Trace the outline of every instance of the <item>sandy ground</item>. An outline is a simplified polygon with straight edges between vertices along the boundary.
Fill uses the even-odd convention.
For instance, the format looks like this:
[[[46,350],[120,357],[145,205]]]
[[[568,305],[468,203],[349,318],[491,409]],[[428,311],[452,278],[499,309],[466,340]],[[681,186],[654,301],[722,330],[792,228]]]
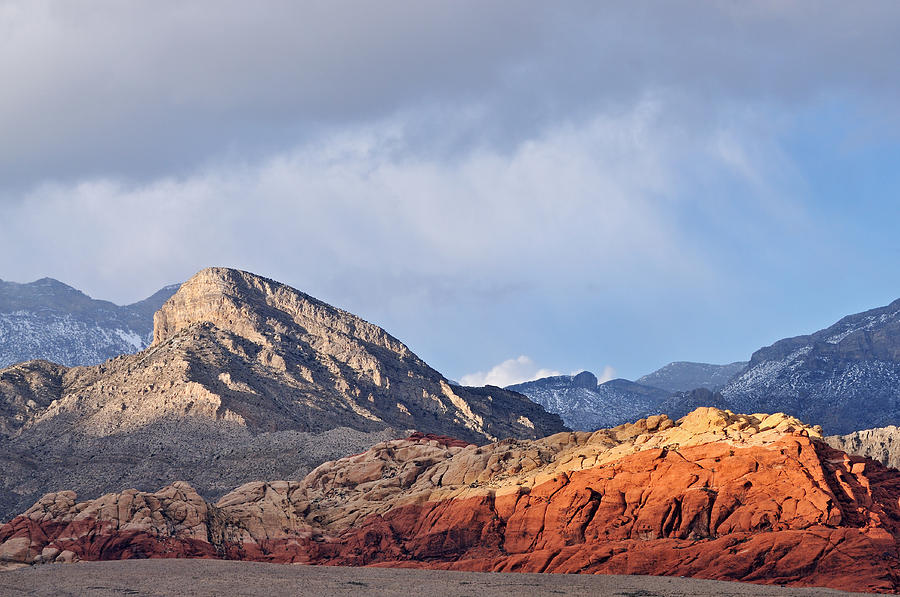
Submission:
[[[511,595],[518,597],[553,595],[582,595],[620,597],[662,597],[703,596],[714,597],[761,596],[833,596],[853,594],[826,589],[797,589],[750,584],[664,577],[629,576],[446,572],[423,570],[304,566],[205,560],[169,560],[158,559],[47,565],[26,568],[0,573],[0,595],[13,597],[21,595],[76,596],[173,595],[199,596],[230,595],[272,597],[278,595],[320,596],[325,595],[368,595],[428,597],[487,597]]]

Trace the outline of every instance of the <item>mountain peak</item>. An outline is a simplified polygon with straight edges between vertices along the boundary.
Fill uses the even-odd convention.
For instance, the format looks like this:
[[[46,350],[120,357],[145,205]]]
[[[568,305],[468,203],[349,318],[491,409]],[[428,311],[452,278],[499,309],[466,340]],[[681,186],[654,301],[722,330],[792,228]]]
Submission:
[[[598,379],[594,374],[588,371],[583,371],[573,376],[572,381],[574,386],[590,389],[596,389],[598,385]]]
[[[201,270],[186,282],[154,315],[154,340],[147,354],[189,372],[183,381],[196,382],[216,396],[215,418],[233,415],[254,430],[291,429],[310,431],[345,426],[368,432],[388,427],[412,428],[464,438],[531,437],[562,429],[562,422],[518,394],[501,390],[481,390],[453,385],[382,328],[279,282],[237,269],[215,267]],[[184,386],[184,403],[196,409],[195,386]],[[166,398],[173,405],[172,390]]]
[[[298,325],[311,333],[335,332],[344,335],[355,336],[404,357],[411,354],[407,347],[380,328],[350,313],[334,307],[293,288],[262,276],[235,269],[220,267],[211,267],[200,271],[183,284],[154,316],[154,345],[164,342],[191,325],[207,323],[261,344],[267,344]]]

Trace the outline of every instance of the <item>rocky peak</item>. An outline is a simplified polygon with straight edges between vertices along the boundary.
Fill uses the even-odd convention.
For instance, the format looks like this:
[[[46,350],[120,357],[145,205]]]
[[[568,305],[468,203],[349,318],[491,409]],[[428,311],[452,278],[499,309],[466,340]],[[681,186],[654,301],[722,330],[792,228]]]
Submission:
[[[140,428],[164,418],[196,417],[237,423],[254,432],[287,431],[321,432],[343,426],[368,433],[392,427],[453,436],[467,440],[541,436],[564,428],[561,421],[520,395],[497,388],[481,390],[453,385],[409,350],[404,344],[379,327],[278,282],[246,272],[224,268],[208,268],[191,277],[154,315],[154,342],[145,352],[117,359],[97,368],[71,372],[61,391],[63,395],[44,411],[35,413],[34,419],[43,423],[75,417],[93,433],[102,435]]]
[[[201,323],[208,323],[256,342],[266,344],[271,340],[292,332],[291,327],[298,326],[304,331],[315,334],[328,333],[357,338],[405,357],[411,354],[407,347],[380,328],[350,313],[334,307],[281,283],[250,273],[228,268],[212,267],[199,272],[181,286],[154,316],[154,345],[164,342],[186,327]]]
[[[572,382],[574,386],[589,389],[596,389],[598,385],[598,379],[594,374],[588,371],[583,371],[572,378]]]

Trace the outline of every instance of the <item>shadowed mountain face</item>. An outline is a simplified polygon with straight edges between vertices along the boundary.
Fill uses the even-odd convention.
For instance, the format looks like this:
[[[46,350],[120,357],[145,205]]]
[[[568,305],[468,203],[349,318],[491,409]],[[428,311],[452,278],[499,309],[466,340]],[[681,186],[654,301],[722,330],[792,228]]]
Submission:
[[[754,353],[747,367],[719,390],[727,407],[739,412],[764,412],[773,409],[790,413],[812,423],[821,424],[828,433],[845,434],[857,430],[900,423],[900,299],[888,306],[845,317],[831,327],[809,335],[785,339]]]
[[[658,404],[668,396],[670,392],[657,388],[646,386],[622,379],[611,380],[599,385],[596,376],[586,371],[573,376],[555,376],[514,385],[506,388],[524,394],[550,412],[559,414],[568,427],[578,430],[594,430],[618,425],[630,420],[656,413]]]
[[[81,292],[54,279],[46,278],[27,284],[0,281],[0,367],[35,359],[43,359],[69,366],[96,364],[122,354],[133,353],[146,348],[151,342],[153,313],[178,289],[178,285],[167,286],[145,300],[126,306],[118,306],[106,301],[92,299]]]
[[[0,483],[0,500],[9,508],[59,485],[59,479],[70,477],[72,463],[78,463],[81,490],[90,494],[107,491],[125,475],[137,476],[134,486],[148,487],[175,474],[199,483],[201,490],[216,494],[222,489],[218,476],[242,482],[258,478],[267,459],[248,456],[263,453],[298,474],[345,449],[355,451],[409,429],[455,436],[472,441],[488,441],[505,437],[536,438],[564,429],[561,420],[521,395],[498,388],[466,388],[453,385],[381,328],[276,282],[235,270],[215,268],[204,270],[185,283],[156,313],[153,344],[138,354],[121,356],[97,366],[68,368],[37,360],[0,370],[0,429],[6,436],[0,448],[0,461],[10,465]],[[304,453],[315,436],[329,444],[310,458]]]
[[[699,388],[715,390],[724,385],[736,374],[747,366],[747,362],[738,362],[722,365],[679,361],[671,363],[649,374],[637,379],[636,383],[663,389],[672,392],[687,392]]]

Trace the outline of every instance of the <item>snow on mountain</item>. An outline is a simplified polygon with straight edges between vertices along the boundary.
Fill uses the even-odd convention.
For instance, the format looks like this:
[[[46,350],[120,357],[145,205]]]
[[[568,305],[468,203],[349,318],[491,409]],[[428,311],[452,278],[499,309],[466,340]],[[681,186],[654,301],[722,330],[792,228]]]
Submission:
[[[566,425],[575,430],[591,430],[610,427],[655,413],[657,405],[670,394],[666,390],[641,385],[624,379],[614,379],[599,385],[595,375],[586,371],[575,375],[554,376],[513,385],[506,388],[524,394],[542,406],[549,412],[559,414]]]
[[[786,412],[813,424],[821,424],[827,433],[844,434],[861,429],[900,423],[900,299],[888,306],[845,317],[830,327],[810,335],[783,339],[754,353],[747,367],[719,389],[724,406],[736,412]]]
[[[699,388],[714,390],[724,385],[736,374],[748,365],[746,361],[720,365],[681,361],[670,363],[659,369],[636,380],[636,383],[663,389],[673,392],[688,391]]]
[[[46,278],[27,284],[0,281],[0,367],[33,359],[44,359],[68,366],[97,364],[119,355],[137,352],[147,347],[152,339],[153,313],[178,289],[179,285],[167,286],[145,300],[126,306],[119,306],[107,301],[96,300],[69,286],[51,278]]]

